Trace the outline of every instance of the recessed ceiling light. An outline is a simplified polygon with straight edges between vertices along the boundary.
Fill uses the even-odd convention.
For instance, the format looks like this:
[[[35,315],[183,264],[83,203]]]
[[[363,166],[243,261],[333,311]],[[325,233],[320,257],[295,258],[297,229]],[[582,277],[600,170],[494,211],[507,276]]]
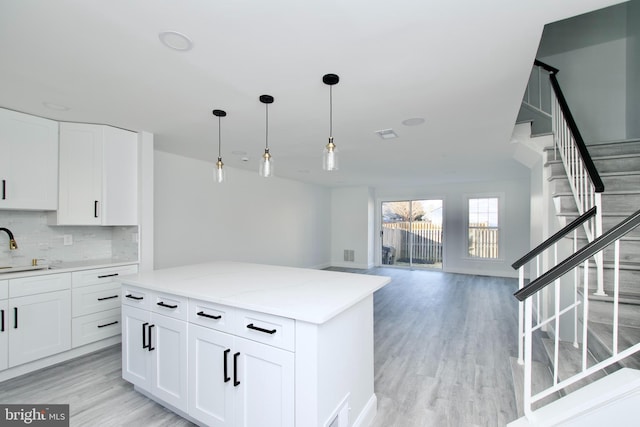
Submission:
[[[425,120],[424,118],[416,117],[414,118],[410,118],[403,121],[402,122],[403,125],[408,126],[417,126],[422,124],[426,121]]]
[[[242,163],[243,162],[247,162],[249,161],[249,157],[245,156],[241,158]]]
[[[43,105],[47,108],[58,111],[68,111],[70,108],[66,106],[49,102],[43,102]]]
[[[190,51],[193,47],[193,42],[189,37],[182,33],[175,31],[164,31],[159,33],[159,38],[162,43],[166,46],[172,49],[179,51]]]
[[[398,136],[393,129],[385,129],[383,130],[374,131],[383,139],[390,139],[397,138]]]

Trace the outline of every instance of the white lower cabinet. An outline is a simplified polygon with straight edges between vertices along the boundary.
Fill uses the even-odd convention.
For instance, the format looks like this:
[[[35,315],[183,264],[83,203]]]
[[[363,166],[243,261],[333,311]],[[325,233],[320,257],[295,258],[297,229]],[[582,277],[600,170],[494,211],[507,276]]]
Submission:
[[[123,335],[122,367],[123,378],[144,390],[159,398],[176,409],[187,412],[188,408],[187,367],[187,322],[138,308],[124,305],[122,309]]]
[[[61,291],[51,292],[9,299],[9,367],[15,366],[71,349],[71,334],[70,328],[71,318],[70,289]]]
[[[8,329],[7,325],[8,307],[8,300],[0,300],[0,364],[0,370],[8,369]]]

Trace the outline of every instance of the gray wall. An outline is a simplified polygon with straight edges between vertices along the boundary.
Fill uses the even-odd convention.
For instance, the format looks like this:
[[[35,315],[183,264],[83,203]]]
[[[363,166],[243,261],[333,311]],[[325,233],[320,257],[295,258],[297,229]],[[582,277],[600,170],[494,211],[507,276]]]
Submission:
[[[627,135],[627,59],[628,55],[627,38],[627,5],[624,3],[592,13],[575,17],[547,25],[544,30],[538,54],[539,59],[559,69],[558,79],[580,130],[587,143],[625,139]]]
[[[331,200],[330,191],[326,188],[278,178],[263,179],[256,173],[229,168],[227,172],[229,181],[223,184],[216,184],[213,180],[214,164],[162,152],[156,150],[154,163],[155,175],[155,231],[155,269],[215,260],[227,260],[304,267],[324,267],[329,265]]]
[[[627,101],[627,116],[626,120],[627,124],[627,138],[640,138],[640,0],[636,0],[628,3],[627,14]]]

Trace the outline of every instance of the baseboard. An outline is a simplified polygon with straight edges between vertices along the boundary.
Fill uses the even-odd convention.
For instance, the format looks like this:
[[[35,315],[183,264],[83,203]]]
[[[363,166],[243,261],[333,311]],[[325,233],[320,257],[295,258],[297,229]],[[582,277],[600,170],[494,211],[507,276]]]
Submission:
[[[347,268],[362,269],[368,269],[369,267],[367,263],[342,262],[331,262],[331,267]]]
[[[365,405],[363,409],[353,423],[351,427],[370,427],[373,423],[373,421],[377,413],[377,396],[373,394]]]
[[[16,366],[0,372],[0,382],[41,369],[81,356],[103,349],[121,342],[121,335],[112,337],[69,350],[44,358],[40,359],[24,364]]]

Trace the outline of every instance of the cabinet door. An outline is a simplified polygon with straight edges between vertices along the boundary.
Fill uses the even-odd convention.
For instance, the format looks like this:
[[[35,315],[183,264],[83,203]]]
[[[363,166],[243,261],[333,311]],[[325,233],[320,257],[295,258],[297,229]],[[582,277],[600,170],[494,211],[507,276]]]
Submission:
[[[225,333],[195,325],[189,325],[189,415],[204,424],[212,427],[233,426],[233,406],[234,390],[232,377],[233,373],[233,354],[231,353],[233,345],[233,336]]]
[[[237,395],[235,410],[236,420],[235,426],[250,427],[294,427],[294,353],[241,338],[236,338],[233,355],[238,362],[237,371],[239,384],[235,387]],[[236,358],[235,353],[240,353]]]
[[[102,225],[138,225],[138,212],[137,207],[138,201],[137,188],[138,154],[137,133],[112,127],[104,126],[103,162],[103,200]]]
[[[71,123],[60,123],[59,174],[59,203],[57,215],[57,225],[100,225],[102,220],[101,210],[103,206],[102,193],[102,161],[103,127],[95,125]]]
[[[188,408],[188,377],[187,322],[154,313],[151,314],[152,339],[151,344],[155,349],[151,351],[152,355],[152,367],[153,373],[151,377],[153,382],[151,393],[178,409],[187,412]]]
[[[0,177],[0,209],[56,210],[57,206],[58,176],[58,122],[8,110],[0,109]]]
[[[150,312],[134,307],[123,305],[122,308],[122,378],[148,391],[151,389],[151,378],[152,372],[151,359],[152,355],[148,348],[149,334],[147,333],[150,322]]]
[[[71,349],[71,298],[69,290],[65,290],[9,299],[9,366],[12,367],[64,351]]]
[[[0,371],[8,368],[8,300],[0,300]]]

